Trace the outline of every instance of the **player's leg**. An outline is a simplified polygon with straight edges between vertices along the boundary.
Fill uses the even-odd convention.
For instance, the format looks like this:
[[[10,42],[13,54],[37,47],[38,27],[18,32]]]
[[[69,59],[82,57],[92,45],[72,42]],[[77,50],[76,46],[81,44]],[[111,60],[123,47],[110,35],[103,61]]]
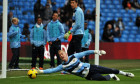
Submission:
[[[78,53],[82,51],[81,42],[81,41],[83,37],[83,35],[75,35],[74,38],[75,36],[74,46],[76,53]],[[79,60],[83,61],[83,58],[82,58]]]
[[[119,71],[119,74],[122,75],[133,78],[134,77],[136,76],[132,73],[130,72]]]
[[[56,42],[56,47],[55,45],[56,50],[55,51],[57,58],[57,66],[61,64],[61,60],[59,55],[58,52],[60,49],[61,51],[61,41],[60,40]]]
[[[14,68],[16,69],[20,69],[19,66],[19,60],[20,52],[20,48],[16,48],[15,51],[16,52],[15,56],[16,54],[15,58],[16,56]]]
[[[68,56],[69,56],[73,54],[74,54],[75,51],[74,46],[74,39],[73,37],[69,44],[68,51],[67,50]]]
[[[38,54],[37,47],[36,48],[33,44],[32,47],[32,66],[31,64],[32,69],[35,69],[36,65],[37,55]]]
[[[12,54],[13,54],[12,58],[9,64],[8,69],[12,69],[12,68],[14,65],[16,57],[15,58],[16,54],[15,56],[16,53],[15,48],[10,49],[12,50]]]
[[[121,81],[120,80],[115,74],[108,74],[110,75],[103,76],[99,73],[96,73],[92,74],[88,77],[86,77],[87,80],[91,80],[104,81],[110,81],[108,80],[113,79],[117,81]]]
[[[43,69],[44,59],[44,46],[43,45],[39,47],[39,69]]]
[[[55,49],[53,44],[51,45],[50,46],[50,61],[51,59],[50,64],[51,67],[55,67],[54,59],[55,51],[54,52]]]

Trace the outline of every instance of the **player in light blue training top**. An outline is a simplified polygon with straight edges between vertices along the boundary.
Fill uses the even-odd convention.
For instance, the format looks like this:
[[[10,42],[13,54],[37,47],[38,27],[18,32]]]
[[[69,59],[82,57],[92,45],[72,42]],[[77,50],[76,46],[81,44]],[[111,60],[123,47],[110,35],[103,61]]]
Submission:
[[[88,63],[84,63],[79,60],[81,58],[84,56],[92,54],[98,54],[100,55],[105,54],[107,53],[103,50],[99,51],[100,50],[90,50],[78,53],[76,53],[72,55],[68,56],[66,52],[62,50],[59,50],[58,52],[61,59],[63,61],[62,64],[61,64],[55,68],[45,69],[47,70],[41,70],[37,69],[38,74],[39,73],[43,73],[46,74],[51,73],[58,72],[63,70],[75,75],[86,78],[88,80],[100,80],[98,81],[105,80],[110,80],[112,78],[117,81],[121,81],[120,80],[115,74],[119,74],[124,75],[130,77],[134,77],[134,74],[132,73],[125,72],[115,69],[108,68],[96,65],[92,65]],[[110,75],[103,76],[100,74],[108,74]]]

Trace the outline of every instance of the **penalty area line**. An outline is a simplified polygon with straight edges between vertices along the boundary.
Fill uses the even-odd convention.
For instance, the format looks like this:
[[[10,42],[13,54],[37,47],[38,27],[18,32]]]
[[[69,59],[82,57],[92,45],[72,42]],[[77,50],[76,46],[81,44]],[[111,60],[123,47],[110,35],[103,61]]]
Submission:
[[[43,76],[41,77],[45,76],[43,77],[48,76],[57,76],[66,75],[64,74],[56,74],[54,75],[36,75],[39,76]],[[7,77],[10,78],[20,78],[29,77],[27,76],[20,76],[16,77]]]

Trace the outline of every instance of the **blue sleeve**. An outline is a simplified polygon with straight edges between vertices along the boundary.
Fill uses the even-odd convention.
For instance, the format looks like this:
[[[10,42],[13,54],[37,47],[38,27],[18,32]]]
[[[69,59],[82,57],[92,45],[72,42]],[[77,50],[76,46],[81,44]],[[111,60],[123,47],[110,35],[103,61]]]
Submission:
[[[83,58],[82,57],[87,55],[94,54],[94,50],[88,50],[86,51],[74,54],[75,57],[79,59],[79,58]]]
[[[31,29],[30,36],[30,43],[33,44],[33,29]]]
[[[57,68],[52,68],[44,70],[43,71],[45,74],[58,72],[63,70],[62,64],[56,67]]]
[[[90,33],[89,34],[88,41],[86,43],[87,45],[91,45],[90,44],[92,37]]]
[[[45,30],[43,31],[44,35],[44,45],[46,45],[46,31]]]
[[[10,36],[10,38],[16,35],[18,32],[16,31],[11,27],[10,27],[8,35],[9,38]]]
[[[49,30],[50,26],[49,25],[51,24],[48,24],[47,27],[47,40],[49,43],[50,39],[49,34]]]
[[[77,30],[78,27],[79,29],[81,21],[82,19],[81,20],[82,17],[80,13],[80,11],[78,11],[74,14],[76,14],[75,17],[75,24],[73,25],[71,31],[70,29],[71,33],[72,33]]]
[[[57,38],[60,39],[64,37],[64,33],[65,33],[63,25],[60,23],[59,28],[60,32],[60,36]]]

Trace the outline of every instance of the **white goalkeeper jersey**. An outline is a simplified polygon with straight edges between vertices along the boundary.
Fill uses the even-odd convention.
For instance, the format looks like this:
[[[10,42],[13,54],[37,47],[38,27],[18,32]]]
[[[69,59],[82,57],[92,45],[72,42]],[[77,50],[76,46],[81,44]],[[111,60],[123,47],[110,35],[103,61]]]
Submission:
[[[43,70],[45,74],[46,73],[52,73],[64,70],[65,71],[70,72],[72,74],[83,77],[87,77],[87,76],[89,72],[90,64],[88,63],[84,63],[79,60],[81,58],[84,56],[92,54],[94,54],[94,50],[90,50],[86,51],[74,54],[68,57],[68,61],[66,62],[63,61],[62,64],[61,64],[55,68],[54,68]]]

